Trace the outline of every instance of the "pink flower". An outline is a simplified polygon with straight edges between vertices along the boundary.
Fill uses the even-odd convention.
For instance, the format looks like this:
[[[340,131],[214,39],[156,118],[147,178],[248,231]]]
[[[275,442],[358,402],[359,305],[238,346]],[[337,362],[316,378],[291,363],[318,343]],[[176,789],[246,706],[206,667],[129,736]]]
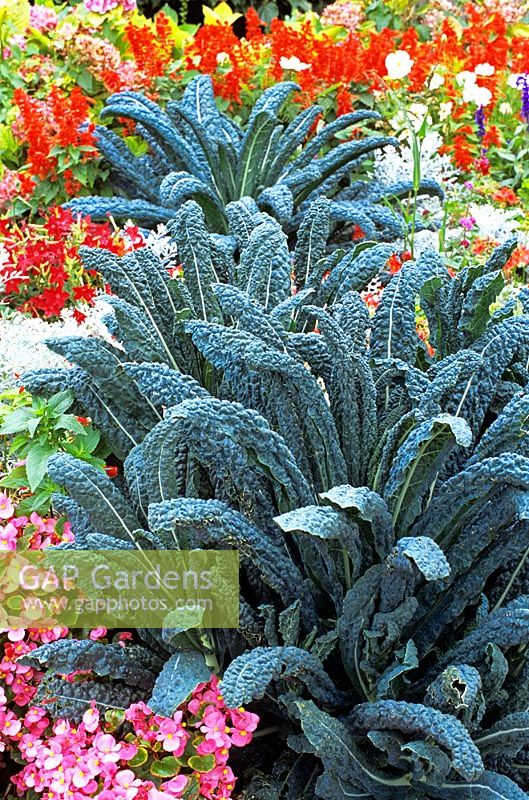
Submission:
[[[174,753],[177,758],[184,752],[188,735],[184,729],[180,725],[182,716],[182,712],[177,712],[174,719],[164,719],[160,725],[156,740],[162,742],[162,747],[165,751]]]
[[[15,737],[20,731],[23,723],[10,711],[6,712],[0,711],[0,732],[11,738]]]
[[[98,752],[102,762],[117,762],[120,758],[121,744],[117,743],[114,737],[110,734],[98,733],[94,739],[94,746]]]
[[[32,634],[32,638],[34,638],[43,643],[49,643],[55,641],[68,635],[68,629],[63,626],[54,626],[56,627],[45,629],[41,629],[34,633],[30,632]]]
[[[19,534],[18,533],[17,527],[11,520],[3,527],[0,526],[0,550],[8,551],[15,550]]]
[[[243,746],[251,741],[252,737],[252,732],[257,728],[259,721],[258,715],[246,711],[242,708],[230,711],[230,715],[233,727],[231,738],[232,743],[237,746]]]
[[[89,784],[93,777],[90,771],[87,766],[85,767],[82,763],[75,768],[71,777],[71,781],[73,785],[77,788],[85,788]]]
[[[87,9],[88,10],[94,13],[104,14],[116,8],[121,5],[125,11],[133,11],[136,7],[136,0],[84,0],[84,4]]]
[[[148,800],[174,800],[174,794],[169,794],[163,791],[161,791],[153,787],[149,791],[148,796]]]
[[[42,741],[29,733],[25,733],[21,738],[18,744],[20,750],[26,760],[30,760],[36,758],[39,748],[42,744]]]
[[[141,784],[141,780],[136,778],[134,772],[131,770],[122,770],[117,772],[114,778],[114,781],[116,785],[125,790],[125,796],[126,800],[132,800],[137,793],[137,789]]]
[[[26,631],[22,628],[13,628],[8,630],[8,637],[9,641],[14,642],[18,642],[22,641],[25,637]]]
[[[161,786],[162,789],[165,789],[173,795],[177,797],[181,795],[185,789],[187,785],[188,780],[186,776],[182,775],[178,775],[168,781],[164,782]]]
[[[14,513],[15,508],[11,498],[4,492],[0,492],[0,519],[8,519],[12,517]]]
[[[107,628],[103,627],[99,627],[90,631],[89,638],[94,641],[104,637],[107,633]]]
[[[121,742],[120,759],[127,761],[133,758],[137,754],[138,748],[136,744],[125,742]]]
[[[36,5],[31,7],[30,12],[30,27],[42,32],[46,32],[56,28],[58,21],[58,17],[55,11],[51,8],[41,5]]]
[[[464,228],[466,230],[472,230],[472,229],[476,223],[476,220],[471,216],[467,216],[469,217],[464,217],[460,218],[459,222],[460,226]]]
[[[96,731],[99,726],[99,714],[98,710],[92,707],[84,713],[82,720],[86,731],[92,733]]]
[[[206,740],[213,741],[218,748],[229,748],[231,743],[229,735],[230,729],[226,724],[226,719],[222,713],[214,707],[210,706],[205,711],[200,729],[205,735]]]

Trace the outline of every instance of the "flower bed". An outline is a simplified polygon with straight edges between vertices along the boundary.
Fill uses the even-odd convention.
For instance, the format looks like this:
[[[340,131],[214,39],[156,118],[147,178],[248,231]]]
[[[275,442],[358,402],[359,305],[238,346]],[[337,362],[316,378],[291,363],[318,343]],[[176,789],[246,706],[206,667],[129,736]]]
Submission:
[[[528,796],[529,555],[529,409],[528,180],[525,164],[529,119],[529,40],[525,6],[495,2],[425,8],[345,2],[264,23],[252,7],[242,16],[224,3],[205,11],[203,26],[182,25],[167,6],[147,21],[129,0],[86,0],[73,6],[9,2],[0,7],[0,37],[3,54],[0,127],[0,385],[0,539],[3,615],[0,631],[0,742],[7,799],[40,800],[334,800],[351,796],[383,800],[523,800]],[[12,623],[25,598],[8,559],[40,550],[67,558],[99,551],[147,556],[238,550],[239,584],[228,587],[239,613],[239,627],[209,627],[202,612],[170,613],[158,628],[126,618],[23,627]]]

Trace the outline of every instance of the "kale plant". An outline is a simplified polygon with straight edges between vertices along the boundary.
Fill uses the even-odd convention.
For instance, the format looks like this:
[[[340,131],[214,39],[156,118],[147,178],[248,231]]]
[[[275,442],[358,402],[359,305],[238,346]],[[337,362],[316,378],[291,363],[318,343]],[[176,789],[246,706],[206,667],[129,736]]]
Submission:
[[[216,107],[210,76],[198,76],[187,87],[181,100],[169,102],[165,111],[142,94],[130,91],[113,94],[100,115],[131,119],[148,146],[147,154],[135,157],[122,139],[106,127],[98,126],[96,132],[98,147],[111,166],[122,196],[78,198],[67,204],[74,210],[102,219],[110,212],[115,218],[130,218],[148,226],[172,219],[176,211],[187,199],[195,199],[203,208],[210,230],[226,234],[229,224],[226,207],[231,201],[253,197],[260,209],[272,213],[289,232],[297,230],[304,211],[313,200],[322,195],[332,197],[331,218],[333,227],[346,225],[348,231],[359,225],[368,239],[393,240],[402,235],[405,226],[397,210],[387,206],[389,199],[396,201],[412,193],[412,183],[403,183],[382,191],[375,183],[350,180],[351,172],[357,171],[365,157],[382,147],[399,145],[395,138],[374,135],[337,143],[336,135],[366,120],[378,120],[381,116],[375,111],[361,110],[344,115],[312,134],[322,109],[316,105],[303,109],[288,126],[281,119],[280,112],[284,103],[299,87],[293,82],[280,83],[266,90],[256,102],[244,130]],[[443,195],[440,186],[427,180],[420,186],[423,193]]]
[[[49,475],[65,492],[54,503],[71,518],[78,548],[237,548],[241,556],[240,624],[238,630],[147,630],[134,664],[121,673],[113,650],[90,652],[93,673],[88,684],[57,686],[61,674],[80,668],[86,656],[79,643],[54,643],[34,651],[29,658],[50,668],[41,696],[60,697],[54,711],[80,714],[97,686],[99,703],[121,704],[124,692],[148,686],[154,710],[170,714],[214,662],[223,671],[222,690],[229,705],[256,702],[280,729],[259,763],[264,767],[249,789],[253,798],[363,798],[379,800],[526,798],[526,746],[529,742],[529,596],[496,591],[497,575],[510,563],[509,591],[528,553],[529,446],[528,419],[529,316],[510,306],[492,316],[487,311],[502,289],[502,270],[514,243],[499,247],[485,265],[472,267],[452,278],[438,254],[428,253],[390,277],[372,319],[358,294],[372,277],[383,273],[391,248],[377,245],[325,256],[329,203],[319,198],[309,212],[291,265],[280,225],[241,201],[230,206],[230,225],[238,247],[231,253],[216,247],[195,203],[186,203],[172,227],[183,263],[186,281],[170,281],[159,260],[147,248],[121,259],[102,251],[85,252],[86,264],[100,268],[116,294],[109,326],[120,348],[92,339],[72,338],[51,343],[76,367],[23,376],[29,390],[71,388],[124,460],[123,479],[117,484],[95,468],[66,454],[53,457]],[[429,354],[416,331],[416,304],[427,315],[434,354]]]

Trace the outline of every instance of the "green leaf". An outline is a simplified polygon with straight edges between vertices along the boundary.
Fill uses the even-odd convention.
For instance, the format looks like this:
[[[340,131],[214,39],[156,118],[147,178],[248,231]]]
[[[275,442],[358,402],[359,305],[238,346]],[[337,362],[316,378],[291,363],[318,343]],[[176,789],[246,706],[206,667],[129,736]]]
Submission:
[[[28,420],[32,419],[33,413],[31,409],[23,408],[19,408],[8,415],[0,427],[0,435],[6,435],[20,432],[21,431],[27,430],[27,426]]]
[[[138,747],[138,750],[135,756],[134,756],[126,763],[133,769],[141,766],[147,762],[148,756],[148,751],[142,747]]]
[[[46,473],[49,460],[56,450],[52,445],[33,444],[30,449],[26,459],[26,470],[30,491],[35,492]]]
[[[54,395],[49,399],[47,404],[49,409],[56,415],[60,415],[67,411],[72,405],[74,398],[73,393],[69,390],[65,390]]]
[[[13,469],[4,476],[0,481],[0,486],[7,488],[12,488],[16,489],[27,488],[28,482],[25,466],[22,465]]]
[[[188,763],[189,767],[195,771],[202,773],[206,773],[210,771],[214,768],[216,763],[215,758],[213,754],[202,756],[193,756],[188,759]]]
[[[180,766],[176,758],[169,756],[152,763],[150,767],[150,771],[153,776],[165,779],[173,777],[180,772]],[[214,757],[212,756],[213,760],[215,761]]]
[[[86,436],[86,429],[77,419],[75,415],[71,414],[61,414],[54,426],[53,430],[64,429],[82,436]]]
[[[28,431],[31,438],[33,438],[37,429],[42,421],[42,417],[34,417],[36,418],[29,419],[26,426]]]

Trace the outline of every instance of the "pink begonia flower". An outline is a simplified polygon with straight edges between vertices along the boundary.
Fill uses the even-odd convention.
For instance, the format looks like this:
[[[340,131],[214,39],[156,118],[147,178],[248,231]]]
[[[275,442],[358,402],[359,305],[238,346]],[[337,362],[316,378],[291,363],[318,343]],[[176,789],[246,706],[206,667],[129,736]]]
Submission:
[[[223,781],[225,767],[219,766],[202,775],[200,785],[202,796],[209,796]],[[233,787],[233,784],[227,783],[226,787],[230,792]],[[232,774],[230,770],[227,774]]]
[[[0,492],[0,519],[8,519],[12,517],[15,509],[12,499],[4,492]]]
[[[71,781],[73,785],[77,788],[85,788],[89,784],[93,777],[88,767],[82,763],[75,768],[71,777]]]
[[[43,723],[46,728],[48,723],[46,716],[46,710],[42,707],[35,706],[28,709],[24,718],[24,723],[25,727],[29,728],[33,728],[33,726]]]
[[[163,791],[161,791],[155,788],[151,788],[148,793],[148,800],[174,800],[174,794],[169,794]]]
[[[18,532],[15,526],[9,523],[4,527],[0,527],[0,550],[5,551],[12,551],[16,549],[16,545],[18,538]]]
[[[48,753],[47,754],[42,764],[45,770],[50,771],[55,769],[60,766],[63,758],[61,749],[57,742],[51,742],[49,747],[44,748],[44,753]]]
[[[175,715],[175,719],[164,719],[160,725],[156,740],[162,743],[162,748],[166,751],[175,754],[175,757],[178,757],[184,752],[187,739],[189,735],[181,726],[182,711]]]
[[[52,774],[52,779],[50,783],[50,789],[55,793],[60,796],[66,795],[69,790],[69,781],[66,777],[63,771],[57,771]]]
[[[92,733],[96,731],[99,725],[99,711],[93,707],[92,707],[84,713],[82,719],[86,732]]]
[[[126,761],[130,760],[136,755],[138,751],[138,747],[136,744],[125,742],[121,742],[120,758]]]
[[[19,642],[23,640],[25,636],[26,631],[22,628],[12,628],[8,630],[8,637],[9,641],[14,642]]]
[[[104,14],[111,10],[117,8],[120,4],[125,11],[133,11],[136,7],[136,0],[111,0],[84,0],[84,4],[86,9],[94,13]]]
[[[104,765],[99,756],[91,753],[88,757],[86,762],[86,766],[89,771],[95,776],[100,775],[106,765]]]
[[[242,747],[249,743],[252,739],[252,735],[259,723],[259,716],[247,711],[242,708],[230,711],[230,717],[233,726],[231,736],[231,741],[233,745]]]
[[[229,748],[231,741],[229,736],[230,730],[226,723],[224,715],[219,711],[212,707],[206,709],[200,730],[205,734],[205,739],[214,741],[218,748],[222,748],[226,747]]]
[[[23,787],[20,788],[34,788],[36,792],[40,792],[45,788],[44,777],[41,770],[37,768],[35,764],[29,764],[24,770]]]
[[[35,758],[42,744],[42,740],[29,733],[25,733],[20,739],[18,745],[19,748],[26,760]]]
[[[110,761],[113,762],[117,762],[121,757],[121,744],[117,743],[114,737],[110,734],[98,733],[94,739],[94,746],[98,752],[103,763]]]
[[[161,788],[166,790],[175,796],[179,796],[185,789],[187,785],[188,780],[186,776],[182,775],[178,775],[168,781],[162,783]]]
[[[53,725],[53,731],[56,736],[60,736],[69,734],[71,727],[69,721],[62,719],[56,721]]]
[[[91,630],[89,634],[90,639],[95,641],[99,639],[104,637],[107,633],[107,628],[103,627],[99,627]]]
[[[49,629],[45,629],[39,632],[39,638],[42,643],[50,643],[64,637],[68,635],[68,629],[63,626],[56,626]]]
[[[126,800],[133,800],[137,793],[137,788],[141,786],[141,780],[137,778],[132,770],[121,770],[115,774],[114,780],[115,785],[125,790],[125,796]]]
[[[11,711],[5,712],[0,710],[0,732],[11,738],[15,737],[20,731],[23,723]]]

